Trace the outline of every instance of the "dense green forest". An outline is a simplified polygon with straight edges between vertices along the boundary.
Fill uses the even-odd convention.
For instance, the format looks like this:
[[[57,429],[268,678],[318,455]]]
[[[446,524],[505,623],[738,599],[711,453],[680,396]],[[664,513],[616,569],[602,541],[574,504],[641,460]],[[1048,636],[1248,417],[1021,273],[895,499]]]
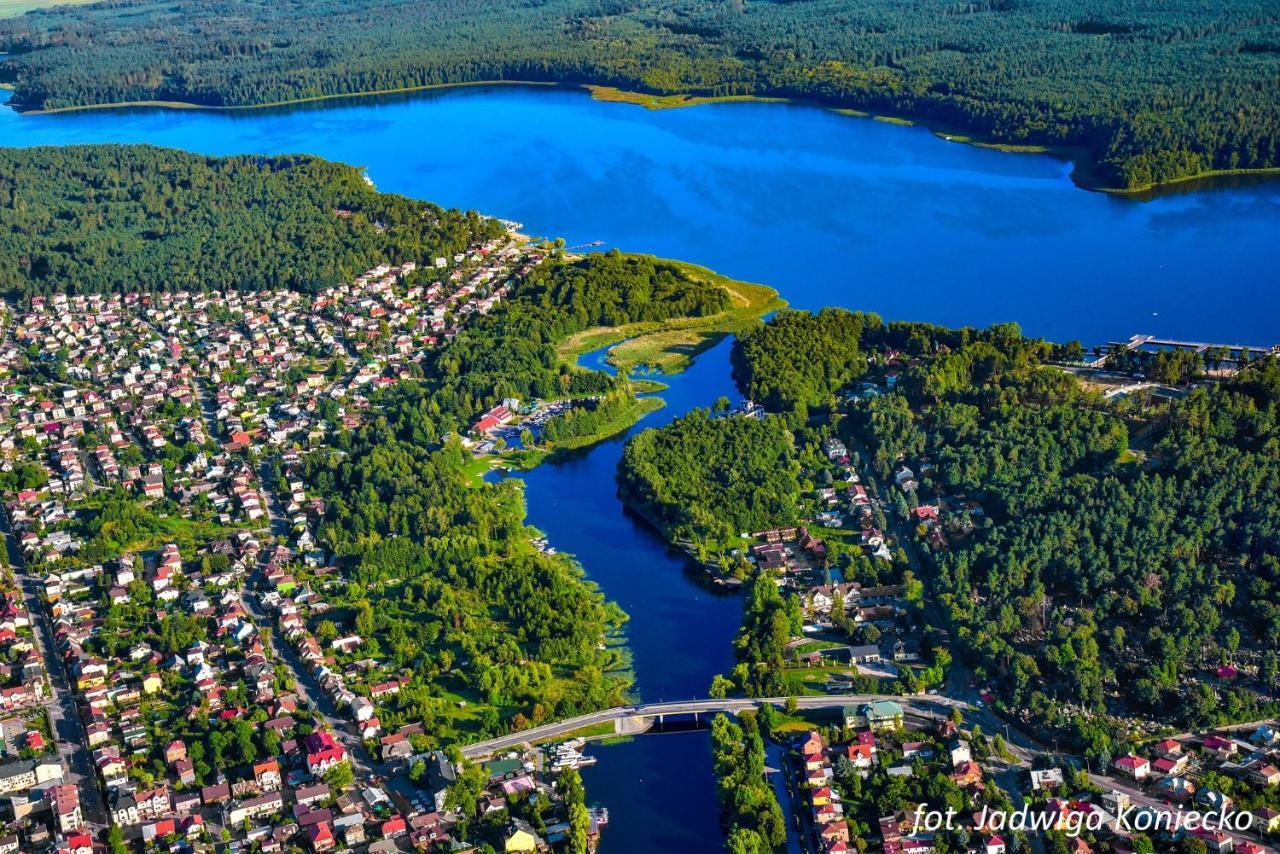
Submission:
[[[1280,680],[1275,640],[1280,632],[1280,520],[1272,510],[1280,499],[1280,368],[1273,357],[1254,363],[1227,384],[1192,389],[1184,398],[1104,398],[1046,360],[1078,352],[1078,343],[1062,347],[1023,337],[1014,324],[976,330],[898,323],[866,327],[849,357],[882,366],[872,377],[899,376],[889,392],[850,402],[834,413],[840,433],[868,450],[881,478],[903,462],[919,474],[920,488],[907,497],[912,506],[941,500],[955,523],[945,550],[917,545],[934,563],[936,589],[980,678],[996,681],[1013,707],[1072,732],[1099,755],[1116,746],[1066,710],[1137,711],[1195,726],[1259,715]],[[760,387],[783,387],[812,368],[794,330],[740,349],[741,371]],[[797,314],[773,322],[820,331],[820,318]],[[1221,681],[1213,671],[1230,663],[1242,672],[1235,681]],[[975,502],[982,514],[968,518],[967,502]]]
[[[745,331],[736,338],[732,355],[735,380],[747,397],[776,412],[800,410],[828,402],[836,392],[867,371],[867,357],[859,350],[865,327],[880,328],[883,322],[875,315],[856,313],[837,308],[828,308],[815,315],[800,311],[783,311],[769,322]]]
[[[0,149],[0,292],[22,295],[76,292],[289,288],[309,290],[346,281],[378,264],[453,254],[502,230],[497,221],[374,190],[355,168],[305,156],[215,158],[138,144]]]
[[[596,326],[619,326],[640,321],[659,321],[682,317],[702,317],[715,314],[730,307],[729,293],[723,288],[690,276],[685,268],[676,263],[646,255],[624,254],[615,249],[604,253],[594,253],[554,269],[554,274],[534,274],[520,287],[521,300],[540,308],[560,310],[578,330]]]
[[[1259,704],[1275,689],[1279,667],[1273,640],[1280,632],[1280,523],[1269,510],[1280,498],[1280,418],[1274,360],[1248,370],[1239,385],[1196,389],[1179,401],[1109,404],[1058,369],[1038,366],[1032,349],[1010,338],[1011,349],[984,341],[934,355],[906,372],[898,394],[877,398],[853,411],[852,422],[875,448],[882,466],[897,458],[933,461],[938,467],[919,501],[933,492],[979,499],[990,521],[936,556],[942,598],[982,673],[1001,682],[1012,704],[1045,721],[1060,716],[1063,701],[1101,712],[1115,690],[1119,704],[1197,726],[1259,714]],[[1234,664],[1246,673],[1240,685],[1218,684],[1208,673],[1219,664]]]
[[[1267,0],[1227,0],[1209,6],[1189,1],[1097,0],[1083,5],[1063,0],[927,0],[907,7],[868,0],[459,0],[310,0],[284,5],[251,0],[118,0],[35,12],[0,23],[0,49],[11,53],[0,66],[0,80],[15,84],[15,104],[34,109],[145,100],[180,101],[208,105],[243,105],[482,80],[590,82],[661,94],[784,96],[865,110],[907,114],[973,131],[1000,142],[1081,147],[1107,185],[1136,188],[1210,170],[1280,166],[1280,105],[1274,95],[1280,71],[1280,12]]]
[[[336,603],[355,615],[357,630],[399,666],[414,671],[415,683],[392,700],[384,725],[424,720],[434,740],[448,741],[460,735],[443,692],[459,691],[485,706],[467,735],[497,733],[620,703],[631,685],[614,653],[601,645],[626,617],[583,577],[574,560],[564,555],[542,555],[530,545],[521,490],[515,481],[473,486],[462,469],[468,457],[455,442],[437,451],[399,438],[409,431],[402,414],[393,413],[362,428],[348,452],[307,456],[307,481],[328,502],[320,539],[347,567],[352,581],[346,598]]]
[[[804,620],[800,596],[783,596],[772,573],[758,572],[749,577],[745,590],[743,622],[734,644],[737,663],[729,679],[730,683],[748,696],[767,697],[803,693],[802,686],[788,681],[784,674],[787,646],[792,638],[802,636]]]
[[[637,418],[637,407],[657,408],[663,405],[660,399],[646,401],[638,400],[631,385],[627,382],[608,394],[585,402],[549,419],[543,429],[541,438],[553,448],[575,448],[621,432],[631,426]]]
[[[663,530],[670,541],[697,546],[722,543],[745,533],[795,522],[797,511],[799,467],[795,457],[793,437],[779,418],[758,419],[740,416],[717,417],[704,409],[696,409],[666,426],[641,432],[629,440],[617,470],[620,496]]]
[[[717,791],[723,823],[726,827],[726,847],[731,854],[769,854],[784,844],[787,838],[787,822],[770,783],[765,775],[765,749],[760,723],[754,713],[744,713],[734,720],[722,714],[712,719],[711,736],[714,767],[717,779]]]

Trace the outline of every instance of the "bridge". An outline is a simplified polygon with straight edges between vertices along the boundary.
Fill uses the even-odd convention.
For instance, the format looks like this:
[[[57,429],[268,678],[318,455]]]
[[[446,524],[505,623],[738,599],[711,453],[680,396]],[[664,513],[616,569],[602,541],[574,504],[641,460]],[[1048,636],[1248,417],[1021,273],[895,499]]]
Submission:
[[[616,734],[637,734],[646,731],[654,720],[661,721],[665,716],[688,715],[700,716],[756,710],[765,703],[780,707],[790,700],[786,697],[759,698],[696,699],[683,701],[653,703],[611,708],[540,726],[465,746],[461,752],[468,758],[484,757],[532,743],[556,739],[582,729],[612,722]],[[841,695],[799,696],[794,698],[797,708],[804,710],[815,710],[841,708],[881,700],[891,700],[901,705],[905,714],[921,717],[949,714],[953,708],[969,709],[968,703],[943,696],[905,696],[872,694],[845,694]]]

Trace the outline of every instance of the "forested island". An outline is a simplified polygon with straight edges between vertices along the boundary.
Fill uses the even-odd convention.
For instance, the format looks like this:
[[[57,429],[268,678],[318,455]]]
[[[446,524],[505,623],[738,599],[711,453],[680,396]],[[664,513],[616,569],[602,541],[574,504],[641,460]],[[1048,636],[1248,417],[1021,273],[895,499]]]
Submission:
[[[860,0],[810,0],[790,3],[731,0],[632,0],[603,4],[582,0],[559,0],[533,5],[508,0],[307,2],[285,6],[225,0],[127,1],[43,10],[0,22],[0,81],[14,85],[13,105],[30,111],[131,102],[181,103],[215,107],[247,106],[485,81],[599,84],[679,103],[704,98],[762,97],[800,99],[851,110],[923,119],[960,136],[1009,145],[1056,147],[1082,165],[1078,179],[1090,185],[1133,190],[1215,171],[1270,169],[1280,165],[1280,109],[1273,95],[1280,58],[1276,11],[1263,0],[1231,0],[1208,7],[1115,1],[1087,8],[1061,0],[1040,3],[931,1],[909,9]]]
[[[1082,348],[1027,338],[1012,324],[977,330],[884,321],[830,308],[817,315],[786,311],[738,340],[733,357],[739,382],[776,412],[758,421],[747,415],[693,416],[631,439],[619,471],[623,496],[660,523],[673,540],[703,542],[707,555],[732,568],[753,540],[736,539],[730,528],[802,525],[832,545],[847,539],[811,496],[833,493],[827,460],[844,454],[865,460],[866,489],[881,490],[883,516],[872,503],[863,512],[863,538],[904,525],[960,647],[981,681],[992,681],[1009,712],[1068,738],[1095,757],[1113,757],[1129,731],[1119,722],[1135,715],[1191,727],[1256,719],[1274,711],[1280,664],[1273,641],[1280,632],[1280,530],[1273,508],[1280,499],[1280,367],[1274,357],[1259,358],[1231,374],[1176,393],[1108,396],[1070,368]],[[765,571],[743,564],[740,573],[752,580],[742,643],[752,649],[733,684],[756,691],[758,674],[781,667],[782,644],[800,616],[753,579]],[[837,552],[825,557],[849,581],[879,585],[902,557],[867,562]],[[758,431],[753,450],[707,461],[739,431]],[[1183,383],[1204,374],[1203,360],[1198,371],[1174,372]],[[733,502],[739,515],[719,512],[723,502]],[[773,517],[741,516],[754,506]],[[849,495],[863,489],[854,475]]]

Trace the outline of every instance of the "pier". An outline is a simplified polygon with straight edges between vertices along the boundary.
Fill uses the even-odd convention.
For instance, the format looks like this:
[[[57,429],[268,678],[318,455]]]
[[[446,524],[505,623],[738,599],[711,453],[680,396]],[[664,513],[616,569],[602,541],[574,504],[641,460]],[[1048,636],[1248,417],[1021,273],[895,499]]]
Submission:
[[[1104,367],[1108,356],[1115,351],[1134,351],[1149,347],[1156,349],[1175,349],[1190,350],[1202,354],[1212,350],[1226,353],[1227,360],[1238,360],[1247,352],[1256,356],[1280,355],[1280,345],[1249,345],[1237,343],[1220,343],[1193,341],[1160,337],[1152,335],[1134,334],[1126,341],[1121,342],[1115,341],[1107,343],[1107,353],[1090,363],[1090,367]]]

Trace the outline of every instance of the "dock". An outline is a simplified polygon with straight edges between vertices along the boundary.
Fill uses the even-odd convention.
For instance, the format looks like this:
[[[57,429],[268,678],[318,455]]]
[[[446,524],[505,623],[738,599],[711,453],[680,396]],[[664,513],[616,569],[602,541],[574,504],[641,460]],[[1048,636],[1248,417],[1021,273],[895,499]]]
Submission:
[[[1266,345],[1252,345],[1236,343],[1221,343],[1194,341],[1159,337],[1153,335],[1135,334],[1124,342],[1115,341],[1106,343],[1108,352],[1090,364],[1091,367],[1103,367],[1109,355],[1117,350],[1134,351],[1145,348],[1190,350],[1202,354],[1211,350],[1225,352],[1228,360],[1237,360],[1247,352],[1255,356],[1280,355],[1280,344]]]

